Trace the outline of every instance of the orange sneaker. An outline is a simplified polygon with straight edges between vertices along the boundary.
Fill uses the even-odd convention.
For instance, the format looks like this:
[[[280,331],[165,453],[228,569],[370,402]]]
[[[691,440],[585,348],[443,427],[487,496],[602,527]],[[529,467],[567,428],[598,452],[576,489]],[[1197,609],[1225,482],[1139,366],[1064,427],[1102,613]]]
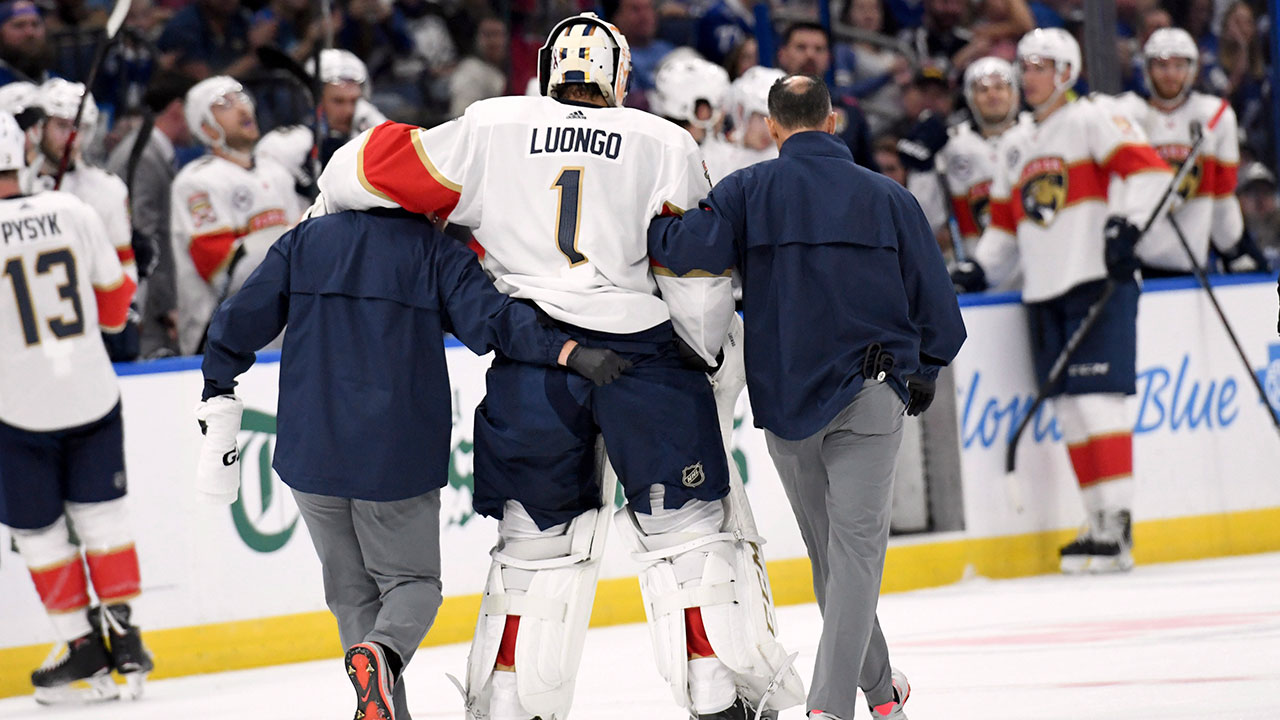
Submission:
[[[911,689],[905,674],[895,668],[892,672],[892,684],[894,692],[894,700],[871,708],[873,720],[908,720],[903,708],[910,695]]]
[[[378,644],[371,642],[355,644],[346,652],[345,663],[349,677],[357,696],[357,706],[353,720],[394,720],[392,693],[393,680],[382,649]]]

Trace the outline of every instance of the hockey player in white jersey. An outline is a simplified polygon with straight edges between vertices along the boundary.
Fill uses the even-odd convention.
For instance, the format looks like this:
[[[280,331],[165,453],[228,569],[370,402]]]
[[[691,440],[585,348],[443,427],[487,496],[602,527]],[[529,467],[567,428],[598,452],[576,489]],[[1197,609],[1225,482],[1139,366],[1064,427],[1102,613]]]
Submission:
[[[74,195],[95,209],[107,230],[108,236],[126,272],[135,283],[139,280],[133,250],[127,187],[122,180],[106,170],[88,164],[83,160],[82,143],[94,137],[99,116],[98,108],[91,93],[80,118],[80,129],[59,189]],[[59,165],[85,88],[83,84],[70,82],[60,78],[52,78],[39,87],[39,103],[46,116],[40,144],[42,154],[35,191],[53,189]]]
[[[977,247],[974,266],[952,275],[958,285],[975,289],[999,284],[1018,268],[1023,272],[1023,300],[1028,309],[1037,378],[1043,383],[1053,362],[1109,282],[1116,288],[1094,327],[1072,355],[1060,382],[1049,390],[1081,492],[1088,519],[1079,537],[1060,551],[1063,572],[1127,570],[1132,567],[1130,523],[1134,491],[1132,456],[1132,424],[1126,396],[1136,393],[1137,243],[1141,226],[1151,214],[1173,176],[1166,164],[1156,155],[1140,129],[1112,107],[1086,98],[1070,101],[1068,93],[1080,73],[1080,47],[1067,31],[1039,28],[1024,36],[1017,47],[1023,96],[1034,111],[1032,120],[1015,125],[1001,137],[990,202],[990,221]]]
[[[1198,134],[1203,134],[1196,164],[1177,190],[1182,203],[1151,227],[1138,250],[1145,278],[1191,274],[1192,266],[1176,235],[1171,217],[1193,250],[1196,263],[1203,268],[1208,266],[1210,245],[1223,257],[1228,270],[1267,269],[1267,260],[1245,229],[1236,191],[1240,141],[1235,113],[1227,100],[1192,90],[1199,66],[1199,48],[1189,33],[1179,28],[1165,28],[1154,31],[1143,47],[1143,71],[1149,96],[1146,100],[1132,92],[1118,97],[1119,107],[1142,127],[1158,154],[1176,170],[1188,157]]]
[[[935,159],[938,173],[943,177],[955,221],[966,250],[964,257],[970,256],[981,234],[989,223],[990,211],[989,205],[991,184],[997,162],[997,148],[1002,134],[1017,121],[1019,102],[1017,82],[1013,66],[1005,60],[995,57],[986,57],[973,62],[964,72],[963,91],[973,120],[950,127],[948,140]]]
[[[184,111],[192,134],[208,147],[209,154],[181,168],[171,188],[171,235],[175,260],[179,345],[182,354],[200,353],[208,323],[219,302],[234,293],[261,261],[274,241],[298,220],[301,211],[290,172],[270,158],[254,158],[253,149],[260,136],[252,101],[237,81],[226,76],[216,76],[197,83],[187,92]]]
[[[720,133],[730,83],[729,74],[721,67],[703,59],[691,50],[676,50],[664,59],[654,76],[655,87],[648,95],[650,111],[686,129],[700,146]]]
[[[264,135],[253,150],[257,158],[270,158],[289,170],[294,177],[298,193],[304,198],[303,207],[314,200],[316,176],[336,149],[356,135],[386,121],[386,117],[368,100],[371,90],[367,68],[357,56],[346,50],[330,48],[319,52],[319,72],[317,78],[315,58],[308,60],[306,70],[320,82],[321,92],[314,122],[319,123],[315,129],[303,124],[288,125],[276,128]]]
[[[591,389],[564,373],[497,358],[487,374],[487,394],[475,417],[475,509],[500,519],[499,538],[469,659],[465,688],[469,717],[498,720],[561,719],[569,712],[616,481],[628,500],[616,523],[646,566],[640,576],[658,666],[678,703],[696,718],[745,718],[756,703],[767,713],[801,702],[804,689],[773,634],[772,616],[762,598],[764,567],[752,560],[760,538],[736,526],[714,397],[703,371],[715,362],[733,311],[728,277],[703,272],[681,277],[649,264],[645,229],[656,214],[683,212],[708,192],[709,184],[692,137],[679,127],[650,114],[622,107],[629,70],[629,46],[616,28],[587,13],[558,23],[539,54],[540,97],[499,97],[472,104],[461,118],[428,131],[387,122],[337,151],[320,180],[321,195],[312,212],[396,206],[473,228],[498,289],[534,303],[571,336],[614,350],[633,362],[633,371],[606,387]],[[595,481],[596,440],[602,436],[616,477],[606,470],[600,487]],[[697,370],[680,361],[679,340],[700,362]]]
[[[119,387],[99,333],[121,332],[136,285],[123,270],[102,222],[90,207],[65,191],[24,195],[17,180],[25,155],[25,135],[11,115],[0,113],[0,245],[3,249],[0,287],[0,522],[9,528],[61,644],[31,677],[37,701],[47,704],[104,700],[119,696],[111,670],[127,675],[134,693],[153,664],[132,621],[129,603],[140,591],[138,562],[124,506],[126,482]],[[73,520],[80,547],[72,543],[67,517]],[[91,608],[90,587],[99,605]]]
[[[756,66],[749,69],[731,84],[728,94],[726,113],[729,126],[727,134],[708,139],[702,147],[713,185],[733,172],[753,164],[778,157],[778,150],[775,142],[769,134],[765,119],[768,115],[767,99],[769,90],[786,73],[775,68]]]

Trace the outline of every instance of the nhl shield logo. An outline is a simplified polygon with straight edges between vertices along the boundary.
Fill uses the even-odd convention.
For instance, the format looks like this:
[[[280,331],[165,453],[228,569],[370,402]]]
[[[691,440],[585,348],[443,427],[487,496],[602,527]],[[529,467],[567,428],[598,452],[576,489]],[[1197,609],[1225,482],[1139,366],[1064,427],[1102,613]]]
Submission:
[[[1037,158],[1026,165],[1022,172],[1021,189],[1021,202],[1026,217],[1042,227],[1047,227],[1053,222],[1059,212],[1065,208],[1068,188],[1068,179],[1065,164],[1061,158]]]
[[[684,468],[682,472],[682,483],[685,487],[692,488],[697,487],[703,484],[705,480],[705,473],[701,462],[697,462]]]

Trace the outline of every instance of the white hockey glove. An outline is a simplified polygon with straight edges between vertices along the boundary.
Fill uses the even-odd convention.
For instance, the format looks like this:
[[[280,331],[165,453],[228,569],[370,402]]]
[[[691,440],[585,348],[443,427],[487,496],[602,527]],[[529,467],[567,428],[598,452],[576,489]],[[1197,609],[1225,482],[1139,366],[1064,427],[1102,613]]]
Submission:
[[[198,498],[211,504],[231,505],[237,499],[240,485],[239,449],[237,443],[237,434],[241,427],[243,404],[239,398],[233,395],[218,395],[200,403],[195,410],[204,437],[199,457],[196,475],[196,493]]]

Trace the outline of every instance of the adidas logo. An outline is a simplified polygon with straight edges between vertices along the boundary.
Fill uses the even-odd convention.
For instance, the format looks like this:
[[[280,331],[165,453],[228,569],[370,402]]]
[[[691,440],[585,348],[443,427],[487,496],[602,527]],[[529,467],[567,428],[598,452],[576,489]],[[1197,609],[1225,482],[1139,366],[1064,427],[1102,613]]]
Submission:
[[[567,119],[574,119],[585,120],[586,118],[585,113],[579,110],[571,112],[567,117]]]

